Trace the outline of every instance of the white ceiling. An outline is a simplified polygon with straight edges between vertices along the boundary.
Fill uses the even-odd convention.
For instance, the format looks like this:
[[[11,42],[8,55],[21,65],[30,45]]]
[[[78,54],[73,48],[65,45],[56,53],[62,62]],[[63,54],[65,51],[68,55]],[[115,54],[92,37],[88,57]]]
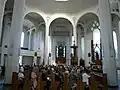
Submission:
[[[80,12],[80,11],[85,9],[88,8],[92,7],[96,5],[97,5],[98,1],[99,0],[71,0],[63,2],[58,2],[54,0],[26,0],[26,6],[30,7],[31,8],[36,8],[36,9],[41,11],[45,13],[57,13],[55,12],[62,13],[74,13],[72,14],[76,13]]]

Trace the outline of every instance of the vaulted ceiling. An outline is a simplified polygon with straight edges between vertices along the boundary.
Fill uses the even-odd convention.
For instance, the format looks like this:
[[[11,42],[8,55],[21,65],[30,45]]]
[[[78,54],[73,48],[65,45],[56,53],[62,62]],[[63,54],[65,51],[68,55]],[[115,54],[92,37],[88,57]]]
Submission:
[[[32,8],[36,8],[36,9],[41,11],[45,13],[57,13],[55,12],[62,13],[73,13],[71,14],[77,13],[87,8],[93,7],[94,6],[98,4],[98,0],[69,0],[64,2],[62,1],[63,2],[58,1],[60,2],[53,0],[26,0],[26,6]]]

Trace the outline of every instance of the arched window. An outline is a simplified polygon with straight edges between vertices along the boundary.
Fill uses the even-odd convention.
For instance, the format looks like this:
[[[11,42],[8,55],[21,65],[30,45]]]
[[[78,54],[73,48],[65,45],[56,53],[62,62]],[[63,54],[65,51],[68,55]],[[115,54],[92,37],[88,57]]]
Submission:
[[[51,53],[51,36],[48,36],[49,45],[48,49],[48,53]]]
[[[74,44],[74,40],[75,40],[73,35],[72,38],[72,47]],[[74,51],[72,48],[72,53],[73,55]]]
[[[93,43],[96,44],[100,44],[100,24],[96,21],[95,20],[92,24],[91,30],[93,31]]]
[[[21,42],[20,47],[23,47],[24,45],[24,35],[25,37],[24,32],[22,32],[21,37]],[[19,64],[22,65],[22,56],[19,56]]]
[[[81,47],[82,53],[82,57],[84,60],[85,51],[84,47],[85,43],[84,45],[85,41],[84,43],[84,37],[82,37],[81,40]]]
[[[19,46],[23,47],[24,43],[24,32],[22,32],[21,37],[21,45]]]
[[[118,58],[118,54],[117,56],[118,52],[117,47],[118,49],[117,42],[117,36],[115,31],[113,31],[113,35],[114,47],[116,55],[116,59]]]
[[[95,50],[95,52],[98,52],[100,57],[100,24],[96,21],[95,20],[92,24],[91,30],[93,31],[93,42]],[[96,47],[96,45],[97,45],[97,46]]]

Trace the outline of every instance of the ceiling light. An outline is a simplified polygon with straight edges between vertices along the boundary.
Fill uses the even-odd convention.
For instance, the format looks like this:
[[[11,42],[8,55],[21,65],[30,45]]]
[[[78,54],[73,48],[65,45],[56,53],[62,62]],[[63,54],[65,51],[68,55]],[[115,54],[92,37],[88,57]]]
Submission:
[[[54,0],[60,2],[65,2],[69,0],[67,0]]]

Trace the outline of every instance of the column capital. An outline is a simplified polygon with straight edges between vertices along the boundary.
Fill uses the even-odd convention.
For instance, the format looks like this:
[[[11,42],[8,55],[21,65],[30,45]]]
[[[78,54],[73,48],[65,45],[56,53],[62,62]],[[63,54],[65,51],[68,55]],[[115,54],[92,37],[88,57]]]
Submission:
[[[76,26],[76,20],[77,20],[75,16],[72,17],[74,26],[72,27]]]

